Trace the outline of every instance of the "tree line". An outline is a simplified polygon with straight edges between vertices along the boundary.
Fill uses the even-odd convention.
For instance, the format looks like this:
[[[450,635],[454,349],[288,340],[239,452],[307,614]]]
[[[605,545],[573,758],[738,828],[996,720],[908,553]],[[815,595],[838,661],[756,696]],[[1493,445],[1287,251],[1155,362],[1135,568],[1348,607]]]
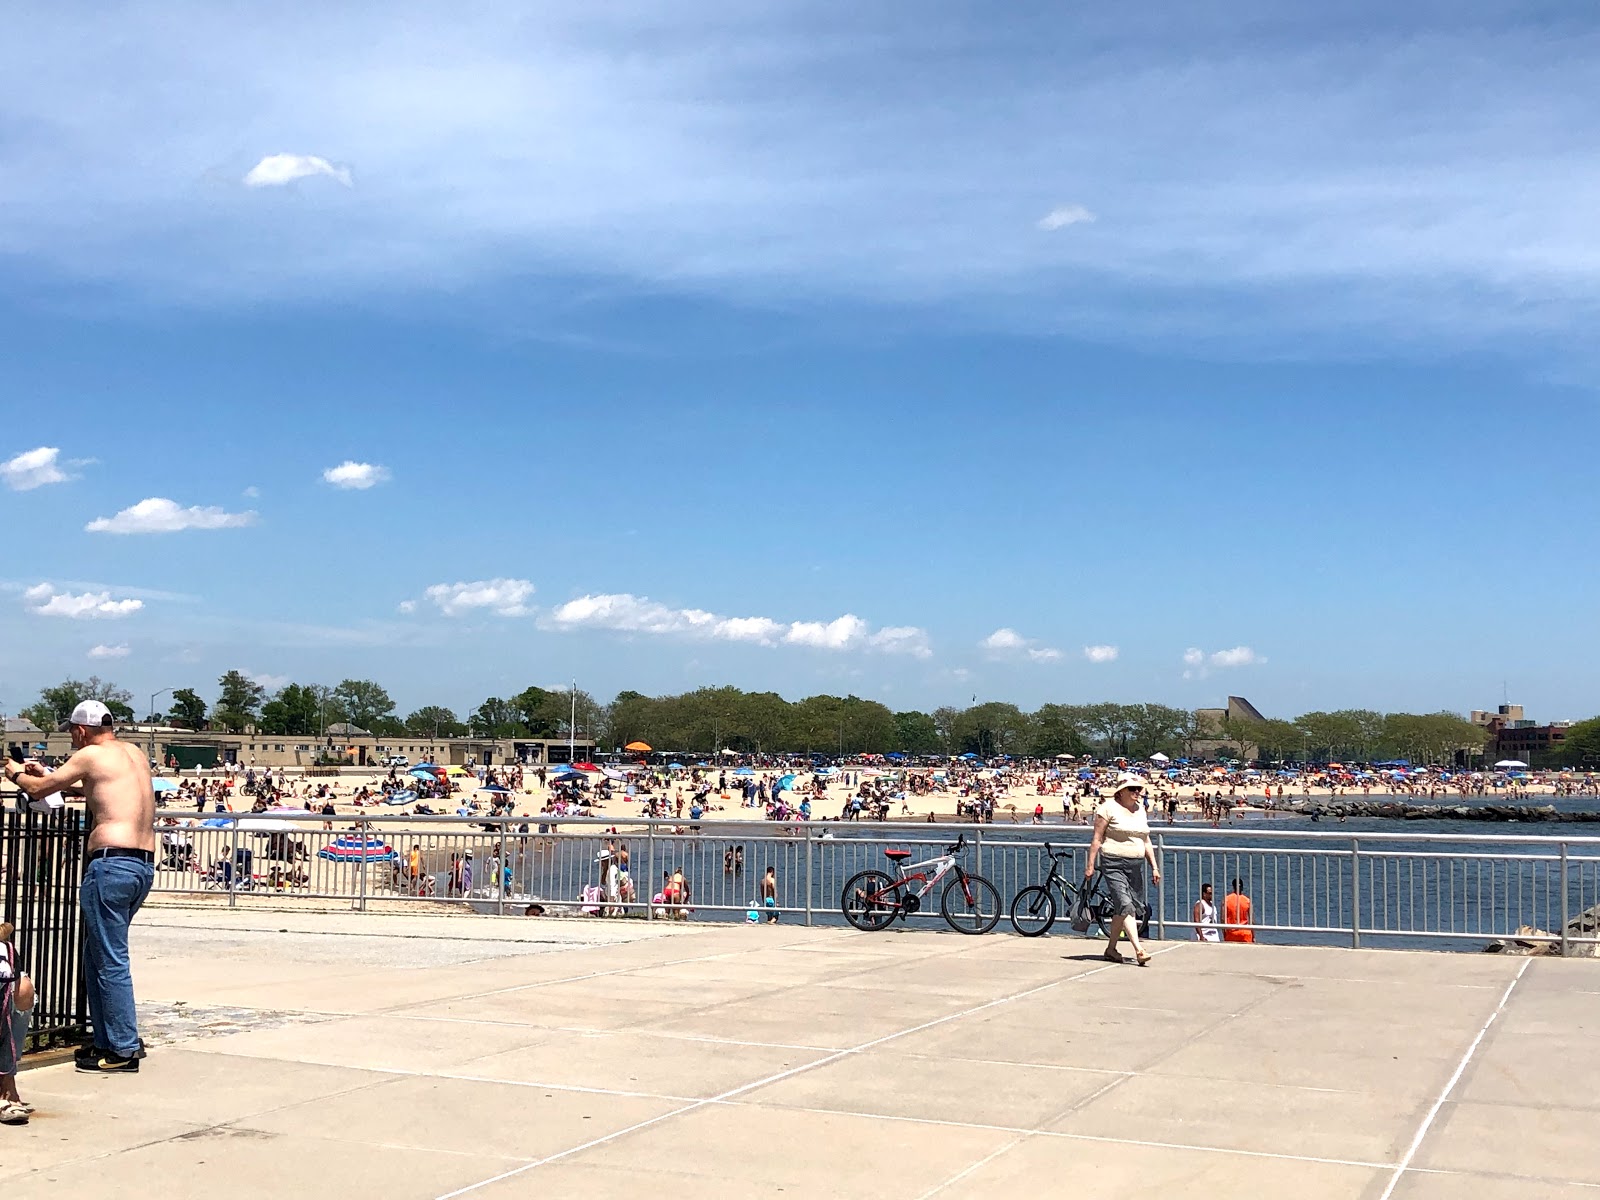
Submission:
[[[585,692],[528,687],[508,697],[491,696],[462,717],[445,705],[425,705],[401,716],[387,690],[375,681],[347,679],[336,685],[294,682],[272,690],[234,669],[218,678],[216,698],[208,703],[194,688],[174,689],[168,711],[147,715],[183,728],[241,731],[250,725],[262,733],[321,737],[333,726],[351,725],[383,737],[476,736],[498,738],[582,738],[608,750],[640,741],[662,750],[704,755],[724,747],[743,752],[887,753],[1049,757],[1065,754],[1142,759],[1159,752],[1175,758],[1203,755],[1292,761],[1449,761],[1459,752],[1482,753],[1486,731],[1454,713],[1410,714],[1355,710],[1305,713],[1296,719],[1209,723],[1190,711],[1154,703],[1045,704],[1030,712],[998,700],[960,708],[896,711],[875,700],[822,694],[791,701],[774,692],[710,686],[667,697],[625,691],[603,704]],[[100,698],[122,719],[133,719],[132,694],[93,675],[42,689],[40,701],[24,712],[42,728],[53,728],[80,698]],[[1599,719],[1574,728],[1576,755],[1584,754]]]

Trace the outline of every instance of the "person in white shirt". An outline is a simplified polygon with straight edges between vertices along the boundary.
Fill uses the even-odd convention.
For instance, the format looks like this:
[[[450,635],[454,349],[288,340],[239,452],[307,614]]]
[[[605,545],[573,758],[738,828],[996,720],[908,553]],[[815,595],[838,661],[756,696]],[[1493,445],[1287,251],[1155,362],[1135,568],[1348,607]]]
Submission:
[[[1113,797],[1101,804],[1095,812],[1093,834],[1086,862],[1085,880],[1092,878],[1098,863],[1114,911],[1109,927],[1109,941],[1103,956],[1112,963],[1126,962],[1118,950],[1119,939],[1125,935],[1140,967],[1148,966],[1151,956],[1143,951],[1138,932],[1139,919],[1145,906],[1145,868],[1148,863],[1152,883],[1159,884],[1162,877],[1150,836],[1147,817],[1140,798],[1147,785],[1140,776],[1128,772],[1118,776]]]
[[[1200,897],[1193,906],[1192,918],[1194,922],[1196,941],[1218,944],[1221,940],[1216,906],[1214,902],[1212,884],[1202,883],[1200,893]]]

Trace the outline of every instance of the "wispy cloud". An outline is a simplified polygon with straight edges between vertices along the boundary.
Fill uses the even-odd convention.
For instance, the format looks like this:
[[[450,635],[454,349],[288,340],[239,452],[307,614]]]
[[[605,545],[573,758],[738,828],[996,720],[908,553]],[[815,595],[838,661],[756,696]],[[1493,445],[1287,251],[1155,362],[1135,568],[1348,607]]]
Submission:
[[[1092,223],[1096,220],[1096,215],[1080,204],[1054,208],[1036,223],[1037,228],[1044,231],[1053,231],[1077,224]]]
[[[1119,649],[1116,645],[1089,645],[1083,648],[1083,655],[1090,663],[1107,663],[1115,661],[1119,656]]]
[[[1190,647],[1183,652],[1182,660],[1187,668],[1183,673],[1184,679],[1205,679],[1212,668],[1227,669],[1262,664],[1268,660],[1248,646],[1240,646],[1208,653],[1198,647]]]
[[[59,461],[59,447],[38,447],[18,454],[0,464],[0,479],[13,491],[26,491],[42,486],[64,482],[74,478],[62,470]]]
[[[334,179],[348,188],[354,186],[349,168],[338,167],[321,156],[280,153],[264,157],[244,176],[242,182],[250,188],[280,187],[302,178],[324,176]]]
[[[253,511],[230,513],[219,507],[181,506],[167,498],[148,498],[109,517],[96,518],[85,526],[87,532],[122,534],[146,534],[178,532],[188,530],[215,530],[248,526],[255,523],[258,515]]]
[[[347,460],[337,465],[324,470],[322,474],[323,480],[335,487],[350,490],[364,490],[391,479],[391,473],[387,467],[368,463]]]
[[[534,584],[524,579],[496,578],[487,580],[437,584],[426,588],[424,595],[446,617],[455,617],[477,613],[487,613],[507,617],[527,616],[532,610],[527,603],[535,591]],[[407,613],[414,611],[415,602],[402,602],[400,610]]]
[[[57,591],[48,583],[41,583],[25,590],[22,598],[29,611],[40,616],[86,619],[119,618],[140,611],[144,606],[143,601],[132,597],[114,598],[109,591],[74,593]]]
[[[587,595],[554,607],[541,623],[548,629],[563,631],[592,628],[647,635],[670,635],[771,646],[788,645],[828,651],[859,649],[924,658],[932,655],[926,631],[912,626],[893,626],[876,630],[852,613],[827,621],[781,621],[765,616],[730,617],[699,609],[675,608],[629,593]]]
[[[973,39],[960,6],[936,6],[913,29],[882,6],[676,5],[651,11],[551,0],[534,23],[506,0],[474,5],[472,20],[418,14],[395,33],[388,7],[370,3],[235,10],[178,0],[184,52],[140,6],[107,8],[86,32],[71,5],[34,5],[12,23],[12,43],[40,49],[9,63],[6,253],[47,276],[109,280],[182,301],[456,287],[541,270],[728,297],[814,297],[947,305],[981,319],[1141,339],[1156,327],[1202,338],[1306,327],[1411,339],[1473,330],[1587,330],[1600,303],[1600,259],[1586,215],[1600,175],[1587,142],[1595,35],[1579,22],[1506,20],[1504,6],[1475,6],[1423,23],[1405,7],[1252,6],[1225,16],[1176,3],[1020,13]],[[348,167],[312,149],[357,155],[372,189],[303,188],[294,220],[277,221],[246,191],[351,179]],[[262,147],[221,165],[205,156],[240,141],[240,129],[314,131],[316,146]],[[751,87],[781,80],[783,103],[750,104]],[[1094,236],[1040,236],[1040,229],[1082,232],[1093,198]],[[1172,115],[1205,112],[1208,138]],[[861,122],[856,99],[867,86],[879,100]]]
[[[128,644],[96,644],[87,653],[87,657],[94,660],[120,659],[129,656],[131,651]]]
[[[980,649],[984,650],[991,658],[1024,657],[1036,663],[1058,662],[1064,654],[1057,648],[1040,645],[1036,640],[1025,637],[1016,630],[1009,627],[1003,627],[996,630],[978,643]]]
[[[286,675],[252,672],[246,671],[244,673],[248,679],[269,691],[275,691],[290,683],[290,677]]]

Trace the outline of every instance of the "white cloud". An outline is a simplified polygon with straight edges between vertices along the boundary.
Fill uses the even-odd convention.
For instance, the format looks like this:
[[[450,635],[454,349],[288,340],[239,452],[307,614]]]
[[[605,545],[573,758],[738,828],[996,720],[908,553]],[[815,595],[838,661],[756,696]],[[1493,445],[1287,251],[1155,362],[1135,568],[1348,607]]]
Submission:
[[[23,594],[25,604],[35,615],[82,619],[120,618],[141,610],[144,606],[143,601],[135,598],[114,599],[109,591],[77,593],[56,592],[49,583],[42,583],[26,589]]]
[[[1031,661],[1039,663],[1055,662],[1062,658],[1062,653],[1059,649],[1039,645],[1036,640],[1025,637],[1013,628],[1003,627],[996,630],[978,643],[980,649],[985,650],[993,659],[1024,655]]]
[[[130,647],[126,644],[109,645],[105,644],[97,644],[89,650],[87,656],[91,659],[118,659],[126,657],[130,654]]]
[[[932,652],[927,632],[919,627],[898,626],[882,628],[868,638],[868,645],[885,653],[903,654],[922,659],[931,658]]]
[[[255,523],[258,515],[253,511],[230,513],[218,507],[180,506],[172,500],[163,498],[147,498],[109,518],[98,518],[85,525],[86,531],[119,534],[169,533],[193,529],[206,530],[245,527]]]
[[[841,650],[859,642],[866,636],[867,626],[863,620],[851,614],[847,614],[829,622],[796,622],[791,625],[783,640],[790,644],[829,650]]]
[[[324,481],[338,488],[350,490],[364,490],[391,479],[391,472],[385,466],[347,460],[326,470],[321,474]]]
[[[260,497],[260,491],[258,487],[251,485],[243,489],[242,496],[249,499],[255,499]]]
[[[415,600],[411,599],[407,599],[400,602],[397,607],[399,612],[403,614],[410,614],[415,612],[417,606]]]
[[[247,678],[269,691],[274,691],[287,685],[290,681],[290,677],[286,675],[277,675],[266,673],[260,673],[244,672]]]
[[[1044,231],[1052,231],[1082,223],[1093,223],[1096,219],[1095,213],[1080,205],[1069,205],[1055,208],[1036,223],[1037,228]]]
[[[252,188],[283,186],[298,179],[314,176],[325,176],[335,179],[347,188],[354,185],[349,168],[337,167],[321,156],[281,153],[264,157],[244,176],[242,182]]]
[[[1191,647],[1185,650],[1183,657],[1183,662],[1190,666],[1198,666],[1204,663],[1205,657],[1205,652],[1198,648]]]
[[[423,593],[445,616],[452,617],[483,611],[506,617],[527,616],[532,610],[526,603],[535,591],[534,584],[524,579],[496,578],[487,580],[431,585]],[[402,605],[402,611],[410,611]]]
[[[58,461],[60,450],[54,447],[40,447],[19,454],[0,464],[0,477],[11,490],[26,491],[45,485],[65,482],[72,478],[61,469]]]
[[[1084,657],[1091,663],[1106,663],[1114,661],[1119,657],[1119,648],[1113,645],[1102,645],[1084,646],[1083,651]]]
[[[672,635],[773,646],[788,645],[835,651],[860,647],[882,653],[929,657],[926,631],[915,627],[895,626],[873,631],[866,621],[850,613],[829,621],[799,621],[786,623],[764,616],[726,617],[701,609],[677,609],[630,593],[586,595],[555,607],[544,621],[546,628],[562,631],[591,628],[652,635]]]
[[[1002,627],[983,639],[979,644],[980,648],[992,651],[1009,651],[1023,648],[1028,642],[1020,633],[1013,629]]]
[[[1217,667],[1226,668],[1258,664],[1267,661],[1248,646],[1239,646],[1233,648],[1212,653],[1209,657],[1210,664]]]

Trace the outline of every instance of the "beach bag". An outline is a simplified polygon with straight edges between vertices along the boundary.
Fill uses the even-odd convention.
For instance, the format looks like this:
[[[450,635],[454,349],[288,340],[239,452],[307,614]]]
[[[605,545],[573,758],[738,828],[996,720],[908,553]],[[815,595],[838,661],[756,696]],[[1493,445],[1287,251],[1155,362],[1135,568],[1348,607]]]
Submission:
[[[1082,933],[1087,932],[1093,922],[1094,915],[1089,902],[1089,886],[1087,881],[1077,892],[1070,915],[1070,926],[1075,932]]]

